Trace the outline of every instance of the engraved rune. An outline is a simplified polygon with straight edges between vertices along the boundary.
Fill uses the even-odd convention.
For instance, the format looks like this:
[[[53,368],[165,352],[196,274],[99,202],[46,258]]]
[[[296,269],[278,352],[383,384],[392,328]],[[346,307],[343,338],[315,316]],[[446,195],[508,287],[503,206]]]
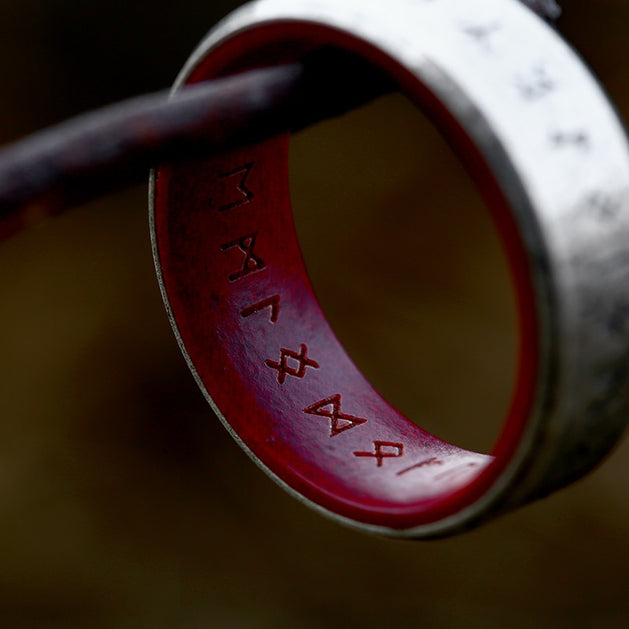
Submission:
[[[330,419],[330,437],[336,436],[344,431],[354,428],[367,422],[366,419],[361,418],[341,412],[341,395],[337,394],[320,401],[304,409],[303,412],[309,414],[324,417]]]
[[[285,381],[287,376],[292,376],[298,378],[304,378],[307,368],[310,367],[315,369],[319,369],[319,364],[307,357],[307,345],[301,344],[299,353],[282,348],[280,354],[280,361],[276,362],[268,359],[264,361],[268,367],[278,371],[277,381],[282,385]],[[290,365],[289,360],[294,361],[296,366]]]
[[[435,476],[434,479],[437,480],[450,479],[458,477],[468,472],[472,469],[476,468],[480,465],[475,462],[470,462],[459,465],[444,472]]]
[[[230,180],[236,176],[240,177],[235,188],[238,196],[235,200],[220,206],[219,206],[218,210],[222,212],[227,211],[242,205],[247,204],[254,198],[254,194],[246,185],[247,179],[254,164],[254,161],[229,172],[220,175],[219,180]]]
[[[538,100],[545,96],[554,90],[556,86],[555,82],[549,75],[546,69],[541,66],[536,66],[532,71],[528,77],[520,77],[518,81],[518,88],[522,96],[529,101],[533,101]]]
[[[583,131],[565,132],[558,131],[550,136],[552,144],[557,148],[563,148],[569,146],[579,148],[583,150],[588,150],[590,147],[590,138],[587,133]]]
[[[620,200],[608,195],[603,192],[594,192],[586,198],[587,208],[589,213],[595,220],[605,221],[615,219],[622,209],[622,203]]]
[[[269,308],[271,309],[270,318],[270,323],[276,323],[279,317],[280,295],[274,295],[242,310],[240,315],[244,318],[246,318],[265,309]]]
[[[461,25],[464,33],[479,43],[486,47],[488,47],[492,35],[501,29],[501,25],[496,23],[486,24],[478,24],[469,23]]]
[[[266,266],[263,260],[255,254],[253,250],[256,242],[257,232],[247,235],[226,244],[221,247],[221,251],[225,251],[237,247],[245,256],[242,268],[239,270],[229,275],[229,281],[234,282],[254,272],[261,270]]]
[[[436,456],[431,458],[427,459],[420,462],[402,470],[397,473],[398,477],[404,475],[412,471],[429,466],[439,466],[443,465],[443,461],[439,460]]]
[[[374,441],[374,452],[354,452],[354,456],[359,457],[372,457],[376,459],[377,463],[377,467],[382,467],[384,459],[391,458],[401,458],[404,454],[404,445],[401,443],[397,443],[378,441]]]

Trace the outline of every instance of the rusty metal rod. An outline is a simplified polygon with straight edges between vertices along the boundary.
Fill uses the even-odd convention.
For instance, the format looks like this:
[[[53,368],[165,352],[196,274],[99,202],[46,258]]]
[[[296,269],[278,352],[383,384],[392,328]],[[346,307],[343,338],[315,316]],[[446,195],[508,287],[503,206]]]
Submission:
[[[187,88],[170,101],[167,91],[145,96],[78,117],[24,139],[0,152],[0,240],[22,228],[73,205],[84,202],[146,178],[149,168],[161,162],[185,160],[261,140],[283,131],[300,129],[322,119],[340,114],[365,102],[391,88],[388,79],[360,60],[336,54],[332,66],[318,55],[316,61],[256,70]]]
[[[185,160],[261,140],[281,132],[298,130],[323,119],[339,115],[394,88],[388,78],[361,60],[337,51],[322,51],[301,63],[255,70],[187,88],[171,100],[167,91],[144,96],[80,116],[16,142],[0,151],[0,240],[31,224],[67,208],[140,181],[147,176],[149,168],[161,162]],[[554,0],[521,0],[550,21],[558,16],[558,8]]]

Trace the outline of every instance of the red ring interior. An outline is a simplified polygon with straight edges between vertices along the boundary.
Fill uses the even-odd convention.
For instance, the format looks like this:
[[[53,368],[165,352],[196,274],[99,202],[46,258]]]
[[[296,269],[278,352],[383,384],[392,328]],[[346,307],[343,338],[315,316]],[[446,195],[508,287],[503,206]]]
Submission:
[[[155,222],[157,250],[167,296],[184,346],[203,384],[233,430],[262,464],[293,489],[326,510],[359,522],[396,529],[406,529],[442,520],[471,504],[486,492],[509,463],[525,430],[535,392],[537,365],[537,317],[526,252],[507,202],[474,143],[428,89],[399,64],[369,44],[326,26],[297,22],[281,22],[258,27],[238,35],[219,46],[196,67],[189,79],[190,84],[255,66],[292,61],[322,44],[338,46],[363,56],[395,77],[406,94],[431,116],[471,172],[498,227],[510,264],[519,312],[520,345],[517,384],[505,425],[490,457],[463,450],[431,436],[395,410],[371,386],[355,366],[331,330],[314,294],[300,252],[293,222],[288,181],[288,134],[202,162],[161,166],[155,183]]]

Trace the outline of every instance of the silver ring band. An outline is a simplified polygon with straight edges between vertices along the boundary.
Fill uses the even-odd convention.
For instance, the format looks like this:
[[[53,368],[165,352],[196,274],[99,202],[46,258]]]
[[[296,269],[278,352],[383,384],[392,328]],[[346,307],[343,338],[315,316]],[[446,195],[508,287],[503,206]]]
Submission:
[[[194,354],[164,266],[168,248],[159,227],[161,200],[166,209],[170,201],[154,180],[152,186],[152,232],[157,270],[175,332],[198,382],[221,419],[256,462],[287,489],[327,515],[364,530],[404,537],[433,537],[459,532],[569,484],[593,468],[617,442],[629,418],[629,152],[624,130],[606,96],[579,59],[557,34],[516,0],[414,0],[260,0],[242,7],[217,26],[195,51],[176,82],[179,88],[212,59],[232,69],[251,65],[257,50],[266,64],[270,49],[282,51],[278,61],[295,61],[304,52],[294,43],[305,37],[313,45],[343,47],[386,69],[417,104],[428,111],[471,167],[498,218],[517,279],[523,340],[519,397],[491,458],[469,453],[474,472],[463,476],[458,487],[449,486],[451,508],[434,509],[428,517],[420,505],[434,498],[429,489],[415,494],[412,486],[439,482],[426,464],[423,479],[393,479],[399,470],[391,468],[391,499],[380,515],[336,502],[330,489],[316,493],[309,478],[299,482],[277,470],[235,426],[236,420],[217,400],[221,393],[205,380]],[[373,440],[373,450],[353,451],[357,496],[365,497],[370,489],[359,478],[366,463],[401,456],[402,437]],[[336,398],[321,393],[321,406],[307,406],[305,411],[337,421],[343,416]],[[375,490],[365,501],[386,502]],[[245,252],[242,240],[229,245]],[[308,368],[305,351],[296,356]]]

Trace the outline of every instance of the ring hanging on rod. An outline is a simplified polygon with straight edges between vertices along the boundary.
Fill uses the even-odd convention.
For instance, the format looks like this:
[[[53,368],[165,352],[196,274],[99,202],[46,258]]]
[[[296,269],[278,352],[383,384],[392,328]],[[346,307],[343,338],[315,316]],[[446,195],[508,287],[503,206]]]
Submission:
[[[581,61],[554,31],[515,0],[392,0],[386,3],[357,0],[262,0],[246,5],[222,22],[201,44],[180,75],[175,88],[257,67],[319,58],[350,67],[356,57],[374,67],[374,76],[386,75],[433,120],[471,172],[499,230],[511,268],[519,312],[520,352],[516,391],[505,424],[490,455],[467,451],[435,438],[398,413],[364,379],[333,334],[311,289],[294,231],[288,188],[288,133],[194,163],[163,165],[156,170],[151,182],[151,221],[155,260],[163,294],[177,338],[196,379],[218,416],[249,455],[280,484],[311,506],[340,521],[364,530],[402,537],[436,537],[460,532],[557,489],[587,473],[614,446],[629,418],[629,316],[629,151],[625,134],[612,106]]]

